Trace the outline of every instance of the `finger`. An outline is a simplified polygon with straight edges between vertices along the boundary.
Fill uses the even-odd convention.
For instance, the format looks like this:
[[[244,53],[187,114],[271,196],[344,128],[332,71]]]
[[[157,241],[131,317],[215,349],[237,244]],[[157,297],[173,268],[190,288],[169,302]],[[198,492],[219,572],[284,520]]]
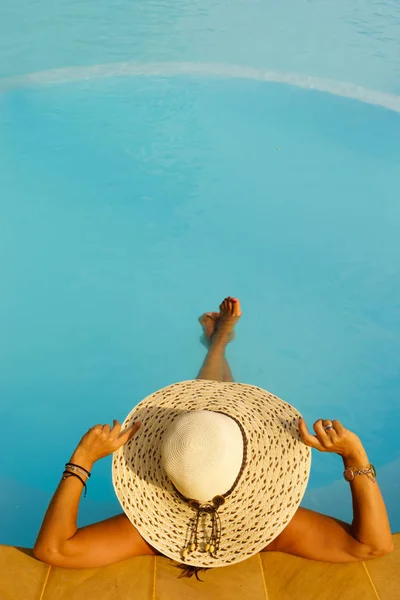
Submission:
[[[100,424],[98,424],[94,426],[88,431],[95,431],[99,433],[101,430],[102,432],[102,425]]]
[[[111,430],[111,435],[112,439],[114,439],[118,437],[120,433],[121,429],[121,425],[119,421],[115,419],[113,421],[113,427]]]
[[[136,422],[128,429],[124,431],[119,434],[118,439],[121,443],[121,445],[126,444],[137,432],[140,428],[141,427],[141,423],[140,422]]]
[[[338,436],[343,436],[346,430],[345,429],[342,424],[338,420],[334,420],[332,423]]]
[[[104,426],[103,424],[102,431],[105,433],[110,433],[111,429],[111,428],[109,424],[105,424]]]
[[[337,442],[338,436],[333,424],[334,423],[330,420],[323,420],[322,422],[323,428],[329,439],[335,443]],[[329,429],[326,428],[330,427],[329,428]]]
[[[299,432],[302,440],[307,446],[315,448],[319,450],[323,450],[323,448],[317,438],[317,437],[309,433],[305,420],[302,417],[299,421]]]
[[[333,441],[325,430],[322,423],[323,423],[322,419],[318,419],[314,424],[313,427],[319,441],[322,445],[324,448],[328,448],[332,445]]]

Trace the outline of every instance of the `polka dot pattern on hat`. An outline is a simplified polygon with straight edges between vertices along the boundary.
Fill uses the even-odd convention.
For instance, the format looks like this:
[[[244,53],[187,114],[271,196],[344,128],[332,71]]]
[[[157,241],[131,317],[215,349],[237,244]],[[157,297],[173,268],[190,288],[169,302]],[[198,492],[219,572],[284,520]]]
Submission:
[[[213,567],[229,565],[246,559],[260,551],[278,536],[294,515],[304,494],[308,481],[311,463],[311,449],[301,441],[298,431],[299,413],[294,407],[261,388],[236,382],[229,383],[204,380],[191,380],[171,385],[152,394],[138,404],[130,413],[123,424],[127,428],[137,421],[142,421],[142,427],[132,440],[114,454],[112,467],[114,488],[123,510],[145,540],[160,552],[174,560],[182,562],[182,551],[187,540],[189,525],[193,517],[193,510],[178,494],[164,472],[161,462],[161,444],[165,430],[182,412],[200,410],[220,411],[241,423],[246,439],[246,460],[240,477],[234,489],[218,512],[221,520],[221,542],[217,558],[203,551],[201,546],[187,556],[183,562],[200,567]],[[209,525],[204,523],[205,532]]]

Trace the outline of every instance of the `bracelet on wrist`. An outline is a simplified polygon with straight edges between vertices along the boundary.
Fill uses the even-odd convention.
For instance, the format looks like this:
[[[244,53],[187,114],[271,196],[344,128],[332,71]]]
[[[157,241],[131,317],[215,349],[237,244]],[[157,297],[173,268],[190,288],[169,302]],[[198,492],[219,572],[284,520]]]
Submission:
[[[86,469],[83,467],[74,463],[69,462],[65,464],[66,469],[70,469],[72,472],[76,472],[81,474],[89,478],[91,477],[91,472]]]
[[[70,470],[66,470],[63,472],[63,476],[62,479],[65,480],[69,478],[70,477],[75,477],[80,480],[83,485],[85,490],[84,495],[85,498],[87,494],[87,487],[86,483],[82,478],[81,476],[74,472],[68,471]]]
[[[343,476],[347,482],[352,482],[357,475],[366,475],[371,481],[376,482],[376,470],[374,465],[370,464],[364,467],[359,467],[347,466],[344,471]]]
[[[85,468],[77,464],[71,462],[65,463],[65,468],[62,479],[65,480],[71,477],[75,477],[80,480],[83,485],[85,490],[84,497],[86,497],[87,493],[87,488],[86,481],[91,477],[91,473]]]

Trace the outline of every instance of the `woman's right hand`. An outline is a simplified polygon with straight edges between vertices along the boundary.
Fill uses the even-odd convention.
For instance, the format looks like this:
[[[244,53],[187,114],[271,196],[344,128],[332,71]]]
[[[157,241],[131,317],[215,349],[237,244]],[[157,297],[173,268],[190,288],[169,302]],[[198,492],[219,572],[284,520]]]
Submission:
[[[318,419],[313,426],[316,436],[309,433],[305,420],[302,417],[299,422],[299,430],[302,441],[307,445],[322,452],[328,452],[340,454],[344,459],[351,458],[357,458],[365,452],[360,438],[353,432],[347,429],[337,420],[334,421]],[[326,431],[325,427],[333,426]]]
[[[121,425],[118,420],[114,420],[112,429],[109,424],[103,425],[97,425],[93,427],[83,436],[76,449],[70,461],[77,464],[90,469],[94,462],[114,452],[129,441],[136,433],[141,426],[141,422],[136,422],[129,428],[121,432]]]

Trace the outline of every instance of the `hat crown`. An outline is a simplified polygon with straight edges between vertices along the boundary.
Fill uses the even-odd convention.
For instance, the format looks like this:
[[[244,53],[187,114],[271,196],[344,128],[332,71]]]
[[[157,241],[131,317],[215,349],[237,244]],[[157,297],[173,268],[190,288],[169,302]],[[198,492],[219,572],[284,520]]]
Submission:
[[[236,421],[225,414],[204,410],[189,411],[178,417],[166,430],[161,447],[162,465],[167,475],[179,492],[188,499],[194,499],[200,502],[209,502],[216,496],[228,492],[235,482],[240,472],[243,461],[244,445],[242,432]]]

